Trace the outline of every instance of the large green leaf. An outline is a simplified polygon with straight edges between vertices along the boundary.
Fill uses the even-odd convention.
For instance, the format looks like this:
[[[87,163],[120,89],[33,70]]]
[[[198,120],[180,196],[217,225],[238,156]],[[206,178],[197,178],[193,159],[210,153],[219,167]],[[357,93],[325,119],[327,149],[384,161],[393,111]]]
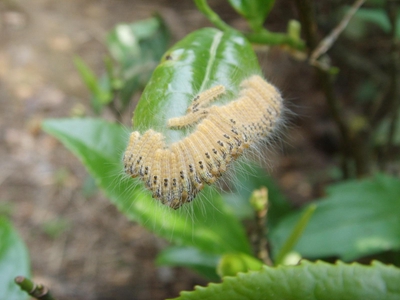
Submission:
[[[229,101],[233,95],[238,95],[239,83],[251,74],[261,73],[256,56],[249,43],[241,34],[235,31],[224,32],[211,28],[204,28],[190,34],[167,51],[159,65],[155,70],[136,108],[133,119],[134,129],[142,132],[150,128],[165,134],[167,142],[174,142],[180,140],[188,133],[183,130],[169,129],[166,126],[168,119],[183,115],[196,94],[216,85],[221,84],[225,86],[227,90],[226,96],[221,98],[220,102]]]
[[[255,271],[247,273],[241,273],[235,277],[225,277],[223,282],[219,284],[212,283],[207,287],[198,287],[192,292],[182,292],[180,297],[175,298],[181,300],[213,300],[226,299],[237,300],[241,299],[246,300],[294,300],[298,299],[317,300],[382,300],[393,300],[400,299],[400,270],[392,266],[386,266],[376,261],[370,266],[365,266],[358,264],[347,265],[340,262],[334,265],[321,262],[313,263],[303,261],[300,266],[283,266],[275,268],[265,267],[260,271]]]
[[[316,203],[317,208],[298,243],[295,248],[303,257],[316,258],[334,256],[340,257],[345,260],[349,260],[383,251],[400,249],[400,179],[378,174],[375,178],[358,181],[351,181],[332,186],[328,191],[328,196],[323,200]],[[275,252],[281,247],[295,224],[300,217],[300,213],[295,213],[285,218],[272,233],[271,237]]]
[[[250,253],[250,247],[244,232],[240,224],[223,203],[221,196],[212,189],[207,189],[201,198],[177,211],[164,206],[152,198],[149,192],[145,191],[140,183],[122,175],[122,155],[128,140],[128,132],[120,126],[96,119],[65,119],[63,120],[46,120],[43,124],[43,129],[58,139],[80,159],[106,194],[117,207],[132,220],[135,220],[150,230],[178,245],[195,247],[209,253],[239,252]]]
[[[275,0],[229,0],[230,3],[235,10],[245,18],[246,18],[253,30],[257,31],[261,29],[264,21],[272,8],[274,4]]]
[[[30,276],[30,265],[28,252],[23,242],[9,221],[4,217],[0,217],[0,298],[10,300],[20,300],[28,298],[26,293],[20,290],[20,289],[14,282],[14,278],[17,276]]]

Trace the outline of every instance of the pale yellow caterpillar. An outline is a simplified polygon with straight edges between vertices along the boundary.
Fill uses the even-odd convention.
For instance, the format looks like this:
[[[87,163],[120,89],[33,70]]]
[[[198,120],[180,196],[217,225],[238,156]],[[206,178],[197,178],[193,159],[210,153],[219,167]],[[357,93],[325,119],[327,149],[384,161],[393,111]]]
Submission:
[[[246,149],[262,141],[273,131],[282,111],[282,99],[278,90],[257,74],[241,82],[239,97],[225,105],[219,106],[209,104],[225,92],[225,87],[221,85],[216,86],[202,92],[195,98],[184,116],[170,119],[167,126],[179,128],[196,125],[192,133],[180,141],[167,145],[164,136],[160,133],[150,129],[141,136],[138,131],[132,132],[124,157],[125,172],[132,177],[140,177],[148,189],[152,192],[152,196],[166,205],[176,209],[185,203],[192,201],[203,188],[205,184],[212,184],[226,172],[229,164],[243,154]]]

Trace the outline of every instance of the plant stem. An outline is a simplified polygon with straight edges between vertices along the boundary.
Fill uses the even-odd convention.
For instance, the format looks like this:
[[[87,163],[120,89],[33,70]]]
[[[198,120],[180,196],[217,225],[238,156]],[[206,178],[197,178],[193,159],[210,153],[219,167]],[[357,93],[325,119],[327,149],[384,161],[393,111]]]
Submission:
[[[22,276],[17,276],[15,279],[15,283],[19,285],[21,289],[27,293],[31,296],[37,299],[44,300],[55,300],[57,299],[53,298],[48,289],[48,288],[40,284],[37,284],[26,278]]]
[[[339,24],[333,29],[329,35],[325,37],[313,51],[310,57],[310,61],[312,65],[317,61],[319,57],[327,52],[332,46],[339,36],[343,31],[346,27],[351,19],[360,7],[366,0],[357,0],[346,14]]]
[[[268,250],[268,246],[266,236],[267,233],[266,226],[268,207],[268,191],[266,187],[263,187],[258,190],[253,191],[250,202],[255,212],[256,225],[256,229],[252,238],[254,242],[254,247],[257,258],[264,262],[264,264],[272,266],[272,262],[269,256]]]
[[[283,33],[273,33],[265,29],[264,29],[259,32],[255,33],[246,33],[245,35],[248,40],[253,43],[263,44],[270,45],[287,45],[292,48],[301,51],[305,49],[305,45],[304,41],[295,39],[288,35]]]
[[[292,48],[301,51],[305,49],[305,44],[301,39],[297,39],[287,34],[283,33],[273,33],[263,28],[262,30],[255,32],[245,34],[246,37],[250,42],[255,43],[270,45],[287,45]],[[221,19],[209,6],[206,0],[194,0],[197,7],[211,22],[214,25],[222,31],[237,30],[230,26]]]
[[[195,3],[197,7],[215,26],[223,31],[232,30],[233,28],[231,27],[220,18],[209,6],[206,0],[194,0]]]

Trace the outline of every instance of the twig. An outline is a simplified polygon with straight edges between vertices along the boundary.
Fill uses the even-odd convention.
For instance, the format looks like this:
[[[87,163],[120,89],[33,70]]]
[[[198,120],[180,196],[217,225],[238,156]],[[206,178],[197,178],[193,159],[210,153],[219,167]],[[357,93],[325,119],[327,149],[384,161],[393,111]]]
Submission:
[[[272,266],[272,262],[269,256],[267,245],[266,233],[266,224],[268,208],[268,191],[266,187],[263,187],[258,190],[256,190],[251,194],[250,202],[255,212],[256,225],[256,229],[251,239],[254,241],[254,247],[257,257],[267,265]]]
[[[37,299],[42,300],[56,300],[50,293],[49,289],[41,284],[37,284],[26,278],[22,276],[17,276],[15,279],[16,284],[18,284],[22,290],[29,294],[31,296]]]
[[[351,19],[360,7],[366,0],[356,0],[350,9],[346,14],[338,25],[332,30],[330,34],[323,39],[313,51],[310,57],[310,64],[324,69],[325,70],[329,70],[330,66],[322,63],[317,60],[330,49],[339,36],[343,31],[346,27]]]

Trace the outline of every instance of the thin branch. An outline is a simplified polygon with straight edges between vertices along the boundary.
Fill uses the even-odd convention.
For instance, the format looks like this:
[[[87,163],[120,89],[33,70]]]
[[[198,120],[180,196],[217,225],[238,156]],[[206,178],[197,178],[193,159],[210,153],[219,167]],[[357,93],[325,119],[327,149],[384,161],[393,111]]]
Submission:
[[[332,30],[330,34],[323,39],[313,51],[310,57],[310,64],[320,67],[325,68],[327,71],[330,67],[329,65],[325,65],[318,62],[318,59],[330,49],[339,36],[347,26],[350,20],[365,1],[366,0],[356,0],[350,9],[346,14],[338,25]]]

